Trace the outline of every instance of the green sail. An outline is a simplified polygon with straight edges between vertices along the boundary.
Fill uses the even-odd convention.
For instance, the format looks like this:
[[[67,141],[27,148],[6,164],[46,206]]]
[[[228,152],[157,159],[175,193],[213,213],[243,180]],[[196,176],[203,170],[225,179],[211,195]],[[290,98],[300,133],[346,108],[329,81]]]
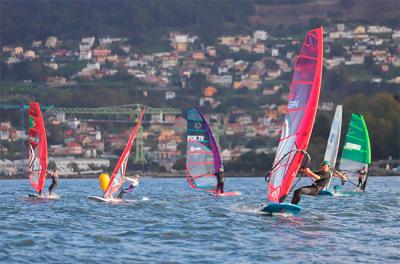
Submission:
[[[365,164],[371,164],[371,152],[369,135],[367,127],[364,119],[362,115],[353,113],[351,119],[348,131],[345,140],[342,153],[341,159],[344,160],[354,161],[355,162]]]

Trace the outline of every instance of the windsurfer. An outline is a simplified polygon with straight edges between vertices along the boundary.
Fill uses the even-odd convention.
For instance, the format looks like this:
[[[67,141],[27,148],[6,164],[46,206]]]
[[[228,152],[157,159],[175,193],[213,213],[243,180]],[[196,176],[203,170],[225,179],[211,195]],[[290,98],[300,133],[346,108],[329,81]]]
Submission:
[[[222,193],[224,193],[224,169],[222,166],[219,171],[214,174],[217,176],[217,188],[216,192],[217,194]]]
[[[47,172],[50,177],[52,178],[52,182],[50,186],[49,187],[48,192],[49,190],[49,195],[52,195],[55,189],[57,188],[58,184],[58,172],[56,163],[52,160],[49,163],[47,168],[48,172]]]
[[[307,175],[308,176],[312,177],[316,180],[312,185],[304,187],[299,188],[295,190],[291,203],[294,204],[298,204],[300,201],[302,193],[303,194],[315,196],[319,194],[319,193],[328,183],[330,178],[329,167],[329,163],[325,160],[321,165],[321,169],[322,170],[313,172],[308,168],[301,169],[303,173]]]
[[[363,191],[364,191],[365,187],[365,184],[364,184],[367,173],[365,166],[363,167],[359,170],[357,171],[358,175],[358,183],[357,187],[360,187],[360,190]]]
[[[135,174],[132,178],[126,177],[125,176],[125,180],[130,181],[130,185],[126,188],[121,190],[118,196],[118,199],[123,199],[123,197],[125,194],[126,193],[131,192],[139,185],[139,181],[140,177],[138,174]]]

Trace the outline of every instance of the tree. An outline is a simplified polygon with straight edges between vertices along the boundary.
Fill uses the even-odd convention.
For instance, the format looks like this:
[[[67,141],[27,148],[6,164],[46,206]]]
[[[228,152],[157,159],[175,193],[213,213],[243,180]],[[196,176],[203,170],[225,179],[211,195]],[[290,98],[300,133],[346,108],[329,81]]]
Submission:
[[[77,163],[73,162],[72,162],[68,164],[67,167],[72,169],[73,172],[77,173],[78,177],[80,177],[80,170],[81,172],[79,165]]]
[[[174,163],[172,167],[173,169],[178,171],[182,171],[186,169],[186,159],[187,158],[184,157],[180,158]]]

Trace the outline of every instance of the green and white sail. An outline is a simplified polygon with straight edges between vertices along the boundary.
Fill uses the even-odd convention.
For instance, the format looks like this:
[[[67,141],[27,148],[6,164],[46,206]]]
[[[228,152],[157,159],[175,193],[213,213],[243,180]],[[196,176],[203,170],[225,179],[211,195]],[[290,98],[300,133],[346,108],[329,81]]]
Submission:
[[[325,189],[326,191],[329,187],[331,183],[333,174],[335,168],[337,157],[340,141],[341,132],[342,118],[342,105],[338,105],[336,108],[335,114],[332,123],[330,132],[324,157],[324,161],[328,161],[329,162],[331,177],[328,184],[326,185]]]
[[[368,168],[371,163],[371,151],[369,135],[367,127],[364,119],[362,115],[353,113],[350,122],[348,131],[346,135],[340,162],[339,169],[344,172],[350,176],[356,176],[359,174],[356,172],[364,167],[368,172]]]

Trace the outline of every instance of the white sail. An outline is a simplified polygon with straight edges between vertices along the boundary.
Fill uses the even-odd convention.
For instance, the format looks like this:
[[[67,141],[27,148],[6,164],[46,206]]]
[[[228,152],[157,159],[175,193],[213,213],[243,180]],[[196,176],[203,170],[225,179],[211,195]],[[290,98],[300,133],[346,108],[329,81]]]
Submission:
[[[331,177],[328,184],[325,187],[325,189],[328,189],[331,183],[333,174],[335,167],[339,147],[341,131],[342,117],[342,105],[337,105],[336,109],[329,136],[325,153],[324,157],[324,161],[328,161],[331,171]]]

